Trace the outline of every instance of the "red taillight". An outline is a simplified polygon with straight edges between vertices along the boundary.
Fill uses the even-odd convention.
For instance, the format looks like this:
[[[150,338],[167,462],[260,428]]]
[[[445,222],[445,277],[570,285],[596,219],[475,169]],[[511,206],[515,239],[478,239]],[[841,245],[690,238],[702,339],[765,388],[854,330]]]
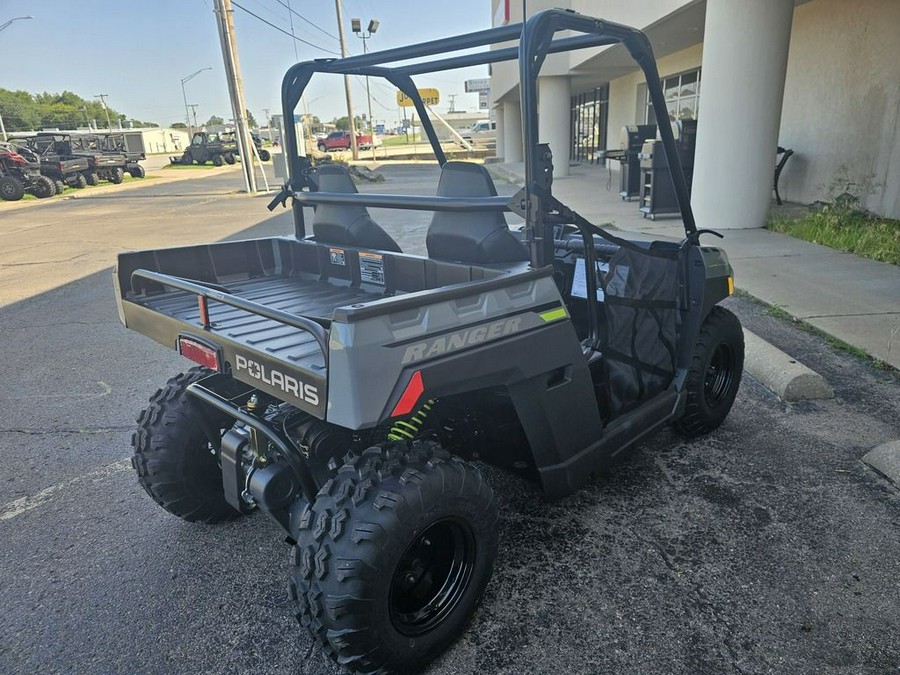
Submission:
[[[421,371],[416,371],[412,376],[403,394],[392,412],[390,417],[396,417],[410,414],[424,391],[424,386],[421,374]]]
[[[179,336],[178,341],[178,350],[181,355],[199,364],[207,367],[215,371],[219,371],[219,351],[215,348],[211,347],[200,342],[184,336]]]

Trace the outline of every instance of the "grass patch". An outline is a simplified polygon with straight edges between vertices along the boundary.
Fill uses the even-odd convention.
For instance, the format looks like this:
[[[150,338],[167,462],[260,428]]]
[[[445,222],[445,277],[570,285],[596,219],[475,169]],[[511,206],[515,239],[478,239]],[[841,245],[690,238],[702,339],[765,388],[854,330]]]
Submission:
[[[414,135],[410,134],[407,141],[407,134],[399,134],[401,135],[387,136],[381,136],[382,146],[379,147],[385,147],[400,146],[414,143],[415,142],[423,142],[421,138],[416,139]]]
[[[900,265],[900,221],[872,216],[862,212],[835,206],[827,206],[818,212],[809,214],[799,219],[775,218],[767,225],[768,229],[801,239],[883,262]]]

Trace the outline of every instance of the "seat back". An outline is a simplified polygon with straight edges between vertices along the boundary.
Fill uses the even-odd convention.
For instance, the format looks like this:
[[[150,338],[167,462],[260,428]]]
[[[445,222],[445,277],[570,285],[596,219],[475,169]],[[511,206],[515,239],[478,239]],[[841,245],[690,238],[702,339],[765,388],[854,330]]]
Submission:
[[[377,224],[371,218],[365,206],[343,204],[318,204],[313,219],[313,233],[317,241],[327,244],[365,248],[396,252],[401,252],[399,245]],[[354,194],[358,192],[348,170],[340,164],[327,164],[317,168],[319,191],[326,192]]]
[[[472,264],[488,264],[526,261],[529,257],[527,249],[509,229],[502,213],[489,211],[481,212],[452,212],[435,212],[427,233],[426,242],[429,257],[438,260],[460,262]],[[437,196],[450,197],[485,197],[497,195],[496,189],[488,171],[481,165],[468,162],[450,161],[443,165],[437,191]]]

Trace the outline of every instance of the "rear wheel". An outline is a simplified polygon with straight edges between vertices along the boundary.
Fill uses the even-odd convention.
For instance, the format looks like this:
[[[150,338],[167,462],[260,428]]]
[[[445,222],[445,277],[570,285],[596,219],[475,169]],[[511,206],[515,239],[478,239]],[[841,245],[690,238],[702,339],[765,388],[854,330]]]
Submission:
[[[87,172],[81,175],[85,176],[86,185],[96,186],[99,182],[99,178],[95,172]]]
[[[19,180],[11,176],[0,177],[0,196],[3,200],[10,201],[16,201],[22,199],[25,193],[24,187]]]
[[[132,438],[133,451],[132,464],[138,476],[139,483],[158,504],[171,513],[185,520],[211,523],[229,520],[241,515],[225,501],[221,470],[218,463],[217,453],[204,429],[222,431],[232,425],[234,420],[202,403],[187,392],[188,385],[210,375],[212,371],[198,366],[171,379],[151,397],[150,404],[138,417],[138,426]]]
[[[135,164],[129,168],[129,172],[132,177],[137,179],[144,178],[146,174],[146,172],[143,166],[138,164]]]
[[[212,164],[215,166],[223,166],[224,164],[224,160],[222,155],[217,154],[213,156],[212,160]]]
[[[385,447],[372,447],[348,461],[321,489],[312,505],[306,505],[296,518],[296,542],[290,588],[298,620],[314,635],[333,659],[352,671],[416,672],[444,651],[459,636],[480,601],[491,574],[497,547],[497,511],[493,492],[477,468],[431,444],[414,445],[396,444]]]
[[[56,194],[56,185],[51,179],[42,175],[32,177],[31,191],[37,198],[42,199],[51,197]]]
[[[327,147],[325,143],[318,143],[317,147],[320,152],[327,152]]]
[[[259,156],[261,161],[266,162],[270,160],[271,156],[270,152],[267,149],[261,148],[259,150]]]
[[[234,154],[230,152],[224,154],[223,157],[227,165],[233,165],[236,163],[236,159]]]
[[[715,429],[724,421],[732,406],[740,384],[744,359],[744,344],[742,327],[737,317],[727,309],[716,305],[711,311],[701,326],[686,383],[687,402],[685,414],[673,425],[678,432],[688,437],[695,437]]]
[[[77,174],[75,181],[74,187],[81,189],[87,187],[88,183],[84,175],[82,174]]]
[[[66,188],[66,184],[63,180],[58,180],[54,181],[57,195],[58,194],[62,194]]]
[[[111,183],[115,184],[119,184],[123,182],[124,176],[124,170],[120,167],[115,167],[110,170],[108,179]]]

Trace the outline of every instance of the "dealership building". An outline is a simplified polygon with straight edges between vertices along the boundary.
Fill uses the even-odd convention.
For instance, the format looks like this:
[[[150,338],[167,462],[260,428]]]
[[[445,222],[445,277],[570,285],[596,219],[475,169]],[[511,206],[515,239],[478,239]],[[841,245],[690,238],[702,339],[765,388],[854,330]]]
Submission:
[[[696,120],[692,200],[699,227],[759,227],[765,224],[771,202],[777,146],[794,150],[780,177],[779,190],[785,200],[804,204],[826,199],[842,191],[866,192],[864,206],[877,214],[900,219],[900,0],[526,0],[492,0],[493,26],[522,21],[524,3],[528,16],[542,9],[561,8],[638,27],[648,35],[654,49],[671,120]],[[622,127],[656,121],[648,104],[646,83],[640,70],[620,44],[547,56],[538,80],[540,141],[549,143],[553,152],[555,177],[567,176],[571,162],[604,163],[601,150],[619,147]],[[522,162],[522,138],[516,61],[492,64],[491,89],[498,136],[497,155],[509,163]],[[619,162],[610,162],[612,171],[619,170]]]

